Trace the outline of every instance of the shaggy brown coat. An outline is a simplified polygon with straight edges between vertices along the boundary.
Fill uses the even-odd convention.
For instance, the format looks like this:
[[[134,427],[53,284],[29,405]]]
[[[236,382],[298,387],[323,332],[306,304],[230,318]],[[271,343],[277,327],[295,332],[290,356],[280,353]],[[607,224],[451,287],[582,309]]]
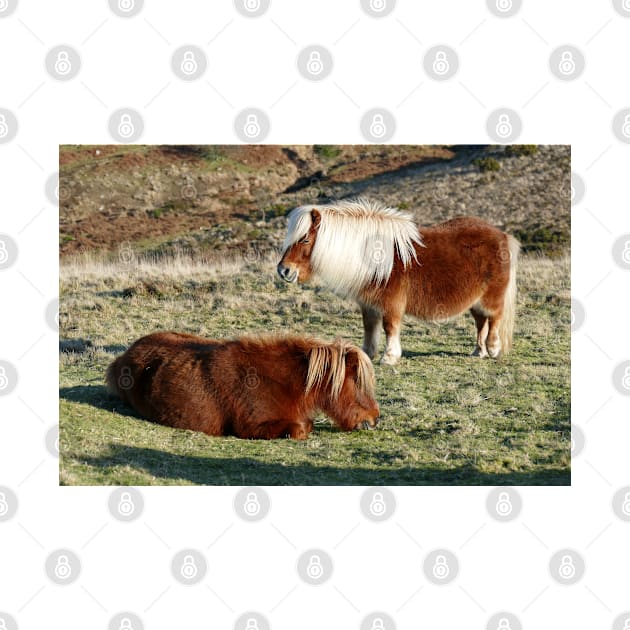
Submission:
[[[360,349],[342,341],[329,343],[310,338],[294,337],[248,337],[227,341],[208,339],[192,335],[172,332],[159,332],[140,338],[108,367],[106,378],[109,388],[144,418],[167,426],[204,432],[212,436],[233,435],[243,438],[271,439],[286,436],[296,439],[306,439],[313,428],[313,415],[318,408],[331,417],[341,429],[348,431],[365,426],[376,427],[379,408],[374,396],[374,375],[370,360]]]

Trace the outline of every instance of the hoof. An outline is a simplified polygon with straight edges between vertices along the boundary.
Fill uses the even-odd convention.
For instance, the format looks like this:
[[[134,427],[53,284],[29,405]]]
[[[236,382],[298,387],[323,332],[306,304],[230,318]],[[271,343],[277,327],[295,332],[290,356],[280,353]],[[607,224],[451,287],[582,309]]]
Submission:
[[[472,353],[471,356],[475,357],[484,358],[488,356],[488,352],[487,352],[486,348],[480,347],[478,345]]]
[[[498,358],[501,354],[501,349],[499,348],[495,349],[489,348],[488,351],[490,357],[494,358]]]
[[[392,355],[385,354],[381,359],[380,363],[382,364],[389,365],[396,365],[399,361],[400,357],[399,357]]]

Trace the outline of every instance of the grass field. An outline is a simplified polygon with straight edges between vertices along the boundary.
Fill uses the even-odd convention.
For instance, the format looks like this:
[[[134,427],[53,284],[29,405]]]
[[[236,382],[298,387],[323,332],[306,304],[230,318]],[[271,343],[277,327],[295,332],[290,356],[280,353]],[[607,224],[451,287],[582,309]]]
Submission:
[[[104,389],[104,372],[109,362],[137,338],[153,330],[175,330],[216,337],[231,337],[245,332],[280,331],[343,337],[360,344],[362,331],[358,308],[317,285],[289,286],[274,275],[274,261],[252,259],[212,265],[180,259],[163,262],[98,263],[87,260],[62,265],[60,284],[60,419],[61,441],[60,483],[76,485],[222,484],[241,485],[412,485],[421,484],[542,485],[570,484],[570,279],[568,259],[523,258],[519,270],[519,298],[514,352],[499,361],[472,358],[474,323],[468,314],[439,325],[406,318],[402,338],[404,356],[396,368],[376,364],[377,390],[383,421],[375,431],[340,432],[322,415],[307,442],[242,440],[231,437],[216,438],[155,425],[133,416],[133,412]]]

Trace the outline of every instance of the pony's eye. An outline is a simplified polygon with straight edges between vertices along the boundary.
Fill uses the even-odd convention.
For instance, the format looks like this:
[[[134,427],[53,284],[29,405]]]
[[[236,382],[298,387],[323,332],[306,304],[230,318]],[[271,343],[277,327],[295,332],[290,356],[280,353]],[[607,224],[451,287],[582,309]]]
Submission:
[[[304,244],[308,244],[310,242],[308,238],[306,237],[305,237],[301,239],[300,238],[299,243]]]

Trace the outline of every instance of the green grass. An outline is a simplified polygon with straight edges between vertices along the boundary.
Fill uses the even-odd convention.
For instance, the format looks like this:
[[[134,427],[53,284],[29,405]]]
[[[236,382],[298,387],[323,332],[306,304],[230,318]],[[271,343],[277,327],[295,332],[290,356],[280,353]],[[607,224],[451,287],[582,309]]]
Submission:
[[[208,336],[229,337],[247,332],[281,331],[347,338],[360,345],[362,332],[358,308],[317,285],[289,286],[274,276],[275,261],[227,264],[213,268],[180,260],[130,267],[85,263],[61,267],[60,427],[61,431],[60,483],[89,484],[375,485],[458,484],[509,485],[570,484],[570,294],[568,258],[553,260],[532,257],[523,259],[519,274],[519,307],[514,351],[502,360],[477,359],[469,356],[474,344],[472,317],[465,315],[441,325],[406,318],[402,335],[403,357],[396,369],[376,364],[377,390],[383,421],[375,431],[340,432],[322,415],[307,442],[240,440],[166,428],[138,419],[129,408],[106,391],[103,381],[107,364],[137,338],[153,330],[174,329]]]

